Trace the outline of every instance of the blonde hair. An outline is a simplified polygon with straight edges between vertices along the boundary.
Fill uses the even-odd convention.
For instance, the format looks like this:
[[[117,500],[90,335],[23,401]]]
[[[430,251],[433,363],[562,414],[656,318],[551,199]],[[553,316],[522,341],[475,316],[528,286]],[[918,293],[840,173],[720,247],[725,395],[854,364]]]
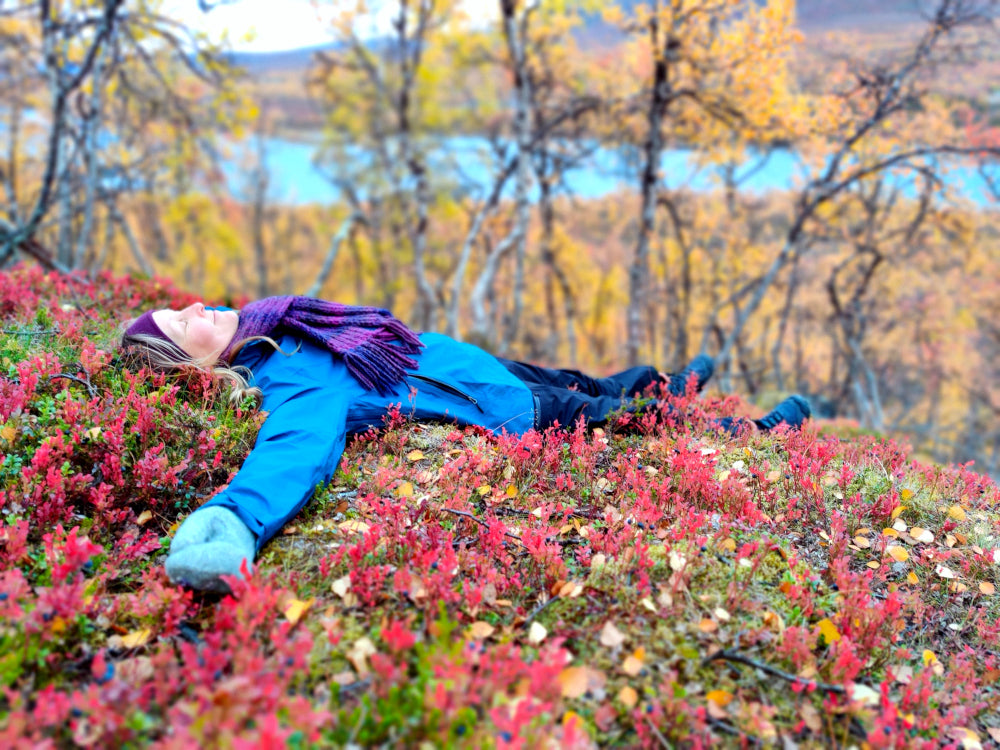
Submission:
[[[147,368],[153,371],[168,374],[179,374],[196,371],[208,374],[215,380],[230,386],[229,401],[237,404],[249,395],[260,405],[263,391],[249,383],[250,369],[241,366],[231,367],[226,363],[216,359],[191,357],[175,345],[159,337],[147,334],[128,334],[127,330],[135,320],[127,320],[119,328],[119,346],[123,362],[131,369]],[[254,337],[240,342],[233,350],[237,351],[252,340],[264,340],[271,344],[276,350],[285,354],[274,340],[268,337]]]

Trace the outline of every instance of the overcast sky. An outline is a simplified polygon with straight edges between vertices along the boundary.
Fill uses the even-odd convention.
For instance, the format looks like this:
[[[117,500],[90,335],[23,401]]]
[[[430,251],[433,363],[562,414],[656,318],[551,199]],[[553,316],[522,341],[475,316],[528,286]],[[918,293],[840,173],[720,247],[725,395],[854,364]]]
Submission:
[[[199,9],[197,0],[164,0],[164,12],[190,27],[204,30],[217,40],[224,31],[228,31],[233,48],[240,51],[261,52],[283,50],[320,45],[330,41],[329,24],[336,2],[329,0],[240,0],[218,5],[206,14]],[[366,37],[388,30],[393,6],[398,7],[397,3],[387,2],[390,10],[377,15],[372,28],[357,30]],[[467,6],[483,14],[497,6],[496,0],[466,0]],[[248,34],[253,34],[253,40],[244,40]]]

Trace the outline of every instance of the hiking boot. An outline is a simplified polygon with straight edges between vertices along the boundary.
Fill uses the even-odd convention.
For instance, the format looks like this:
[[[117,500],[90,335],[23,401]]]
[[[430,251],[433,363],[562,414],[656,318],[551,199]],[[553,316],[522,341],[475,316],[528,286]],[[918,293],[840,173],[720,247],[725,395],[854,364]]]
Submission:
[[[781,424],[785,424],[791,429],[798,429],[811,414],[811,410],[808,401],[800,395],[792,395],[783,401],[764,417],[753,421],[762,432],[770,431]]]
[[[738,436],[740,432],[746,429],[752,429],[750,420],[738,417],[722,417],[710,421],[710,425],[717,429],[724,431],[733,437]]]
[[[714,359],[706,354],[699,354],[679,373],[669,375],[667,389],[672,396],[683,396],[686,392],[688,382],[694,375],[696,392],[700,392],[714,373]]]

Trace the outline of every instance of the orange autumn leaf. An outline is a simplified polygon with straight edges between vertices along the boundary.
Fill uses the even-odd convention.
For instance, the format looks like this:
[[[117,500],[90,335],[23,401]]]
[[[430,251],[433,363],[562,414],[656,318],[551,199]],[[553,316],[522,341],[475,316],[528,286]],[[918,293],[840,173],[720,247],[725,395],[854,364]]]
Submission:
[[[638,701],[638,695],[635,689],[627,685],[622,687],[617,696],[619,701],[629,709],[634,708]]]
[[[724,707],[733,701],[733,696],[730,692],[719,689],[718,689],[707,692],[706,699],[715,703],[720,707]]]
[[[571,699],[583,696],[587,689],[588,683],[588,671],[586,667],[567,667],[560,672],[557,678],[559,684],[562,697]]]

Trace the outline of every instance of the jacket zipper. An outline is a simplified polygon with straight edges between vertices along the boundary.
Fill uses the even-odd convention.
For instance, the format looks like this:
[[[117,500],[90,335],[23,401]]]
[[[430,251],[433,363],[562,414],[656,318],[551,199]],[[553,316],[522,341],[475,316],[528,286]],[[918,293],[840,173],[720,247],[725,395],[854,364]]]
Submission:
[[[435,386],[444,391],[465,399],[472,403],[482,413],[486,413],[478,403],[477,399],[457,388],[445,382],[426,376],[413,373],[407,373],[407,378],[414,378],[428,383]]]

